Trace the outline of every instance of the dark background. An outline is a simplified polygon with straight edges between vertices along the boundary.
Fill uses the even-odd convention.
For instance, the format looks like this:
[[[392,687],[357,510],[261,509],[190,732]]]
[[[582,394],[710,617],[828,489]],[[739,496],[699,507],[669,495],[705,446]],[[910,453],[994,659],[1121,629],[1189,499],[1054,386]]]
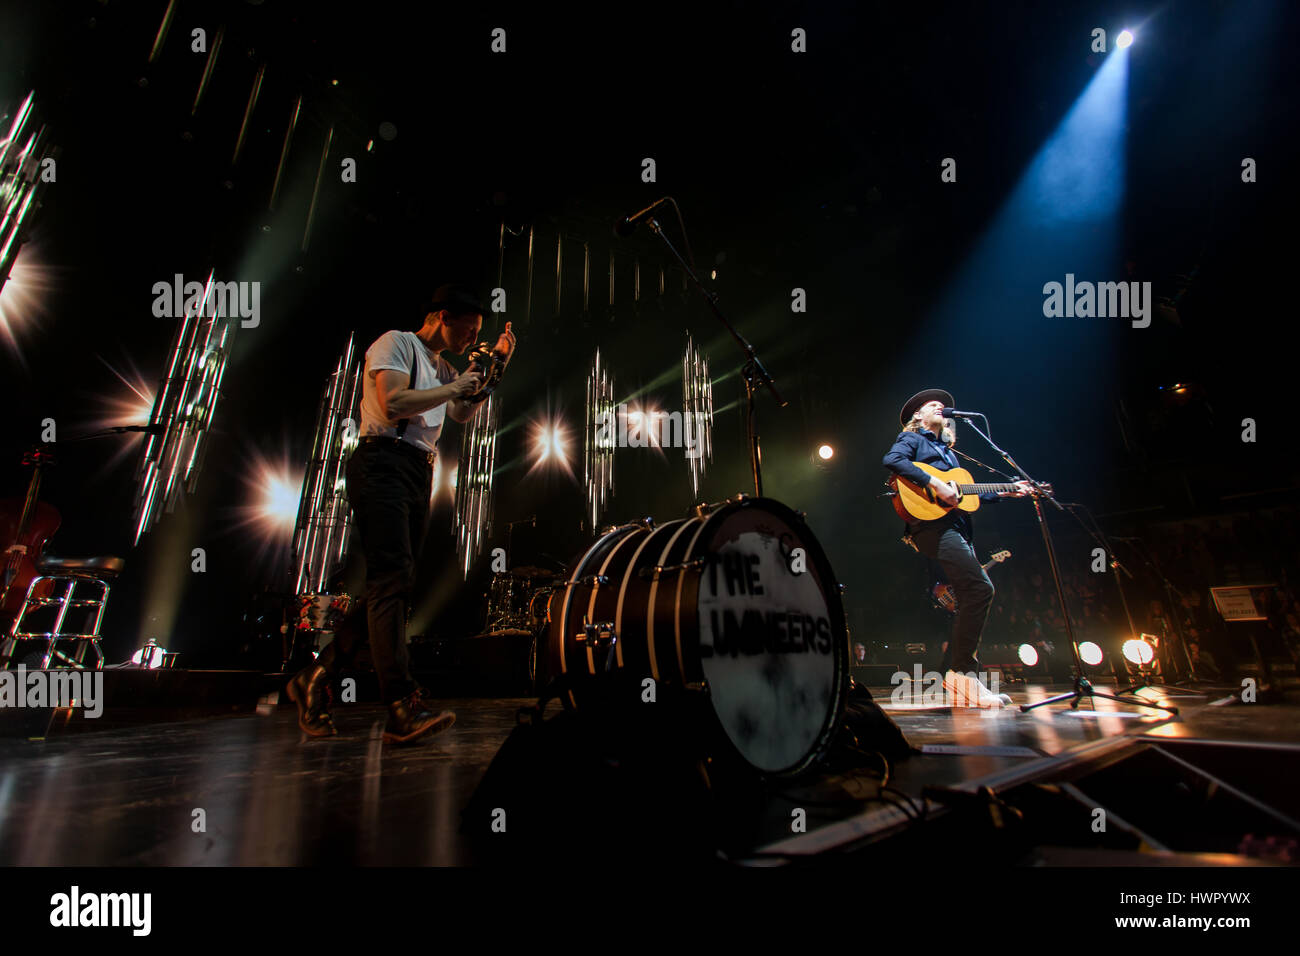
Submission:
[[[486,320],[485,337],[509,318],[521,343],[502,394],[496,526],[537,514],[537,529],[516,533],[514,564],[576,554],[592,536],[583,519],[580,444],[585,374],[598,345],[614,370],[620,398],[646,387],[665,409],[679,408],[680,380],[670,376],[690,329],[709,353],[715,378],[715,453],[700,498],[714,501],[748,488],[737,352],[677,272],[656,292],[663,252],[646,233],[616,244],[612,221],[666,194],[680,203],[695,259],[726,312],[758,349],[790,402],[783,410],[759,396],[767,494],[805,511],[843,583],[854,638],[888,643],[934,629],[919,595],[919,559],[898,543],[899,523],[884,499],[881,457],[897,433],[898,406],[922,386],[948,387],[959,406],[987,412],[998,441],[1067,500],[1087,503],[1113,532],[1140,531],[1146,523],[1288,503],[1298,482],[1290,446],[1295,202],[1297,7],[1287,3],[894,4],[840,9],[792,3],[583,9],[284,3],[182,3],[159,61],[146,62],[166,3],[68,2],[9,4],[0,16],[0,111],[13,111],[31,88],[62,152],[24,258],[43,265],[47,287],[0,356],[6,425],[0,450],[0,496],[22,496],[28,478],[17,462],[48,416],[59,422],[58,460],[42,491],[64,518],[52,551],[122,554],[128,562],[103,624],[110,659],[120,660],[152,636],[190,663],[236,663],[249,643],[252,596],[284,587],[289,542],[240,524],[257,458],[303,466],[321,387],[351,331],[365,344],[389,328],[418,329],[429,292],[446,280],[495,287],[502,222],[508,313]],[[968,309],[951,301],[952,286],[1029,162],[1106,59],[1090,52],[1090,31],[1142,24],[1129,71],[1126,190],[1107,272],[1086,275],[1067,259],[1018,283],[1006,274],[979,276],[984,297]],[[66,439],[119,420],[103,404],[125,391],[113,368],[156,388],[174,325],[151,316],[154,282],[205,277],[215,265],[219,278],[262,282],[261,326],[238,331],[197,494],[133,549],[131,512],[139,438],[70,443]],[[430,633],[471,634],[480,626],[486,559],[457,594],[448,495],[435,507],[414,625]],[[1121,320],[1043,318],[1041,285],[1069,271],[1090,280],[1147,279],[1177,310],[1140,331]],[[681,453],[620,452],[616,495],[604,521],[677,517],[693,502]],[[569,422],[577,476],[529,471],[525,422],[551,408]],[[1004,501],[977,516],[979,551],[1041,548],[1029,503]],[[226,28],[224,44],[205,100],[190,112],[206,57],[189,51],[189,30]],[[292,102],[305,98],[278,208],[267,207]],[[326,129],[335,132],[310,248],[299,247]],[[1053,516],[1063,563],[1085,569],[1091,546],[1068,518]],[[243,154],[230,162],[253,76],[262,62],[268,69]],[[581,243],[592,255],[590,307],[581,308]],[[561,303],[555,297],[555,238],[566,242]],[[983,442],[962,426],[960,449],[991,461]],[[525,280],[528,227],[537,243],[531,296]],[[358,183],[338,182],[341,157],[358,159]],[[826,469],[809,457],[823,440],[838,450]],[[808,30],[808,54],[790,53],[792,27]],[[207,574],[189,573],[191,548],[207,549]],[[808,313],[790,314],[791,288],[807,289]],[[1243,156],[1258,160],[1259,183],[1240,182]],[[507,54],[488,51],[494,26],[507,29]],[[939,162],[956,157],[958,182],[940,182]],[[656,158],[658,182],[640,182],[644,156]],[[1257,420],[1257,443],[1240,441],[1244,417]],[[632,270],[640,261],[644,295],[632,301]],[[610,249],[615,253],[615,303],[607,301]],[[460,448],[454,424],[443,434],[444,455]]]

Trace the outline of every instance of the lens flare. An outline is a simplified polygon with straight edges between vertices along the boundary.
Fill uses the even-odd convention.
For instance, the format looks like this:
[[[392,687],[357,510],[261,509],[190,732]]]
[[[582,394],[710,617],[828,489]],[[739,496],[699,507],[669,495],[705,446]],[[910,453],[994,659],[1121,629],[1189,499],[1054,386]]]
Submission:
[[[235,509],[237,528],[245,533],[254,545],[258,564],[289,558],[300,503],[303,474],[300,468],[291,464],[291,457],[287,449],[275,461],[256,451],[247,454],[244,464],[246,503]]]
[[[120,426],[146,426],[150,423],[155,399],[153,391],[130,358],[126,358],[126,372],[121,371],[101,355],[96,356],[120,382],[120,386],[99,393],[92,404],[96,407],[94,415],[85,422],[91,431],[103,431]],[[142,432],[129,432],[116,436],[117,448],[99,473],[102,476],[133,455],[144,436]]]
[[[531,420],[529,430],[529,455],[532,461],[529,474],[539,470],[548,471],[561,471],[573,478],[572,455],[573,444],[569,431],[562,418],[548,413],[544,418]]]
[[[262,491],[261,510],[264,520],[277,528],[292,529],[297,513],[301,479],[296,482],[286,475],[265,474]]]
[[[25,366],[20,341],[26,331],[39,325],[47,310],[48,293],[54,288],[56,270],[43,264],[33,245],[29,243],[20,250],[12,266],[9,278],[0,287],[0,335],[13,355]]]

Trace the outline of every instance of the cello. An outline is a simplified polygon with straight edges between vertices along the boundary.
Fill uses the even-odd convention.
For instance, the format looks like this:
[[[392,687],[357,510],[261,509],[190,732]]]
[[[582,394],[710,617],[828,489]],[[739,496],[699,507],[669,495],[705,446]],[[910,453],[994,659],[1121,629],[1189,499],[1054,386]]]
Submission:
[[[61,517],[54,507],[38,500],[42,468],[53,461],[53,453],[37,447],[25,454],[22,460],[23,466],[32,466],[33,470],[25,500],[11,499],[0,501],[0,542],[6,543],[0,580],[0,617],[5,623],[0,637],[7,636],[10,626],[21,610],[27,596],[27,590],[37,573],[37,566],[46,543],[61,524]]]

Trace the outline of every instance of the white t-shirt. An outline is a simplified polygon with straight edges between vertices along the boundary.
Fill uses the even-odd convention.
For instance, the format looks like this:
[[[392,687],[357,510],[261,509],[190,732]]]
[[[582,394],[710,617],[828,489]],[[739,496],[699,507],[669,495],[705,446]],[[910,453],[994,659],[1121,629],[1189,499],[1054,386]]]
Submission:
[[[396,437],[398,420],[385,418],[378,399],[376,375],[380,369],[390,369],[400,372],[404,382],[408,381],[413,362],[418,362],[414,388],[418,390],[430,389],[451,383],[459,374],[440,354],[434,363],[426,346],[414,332],[392,330],[379,337],[367,350],[362,394],[360,434]],[[434,451],[446,413],[446,403],[412,416],[401,439],[425,451]]]

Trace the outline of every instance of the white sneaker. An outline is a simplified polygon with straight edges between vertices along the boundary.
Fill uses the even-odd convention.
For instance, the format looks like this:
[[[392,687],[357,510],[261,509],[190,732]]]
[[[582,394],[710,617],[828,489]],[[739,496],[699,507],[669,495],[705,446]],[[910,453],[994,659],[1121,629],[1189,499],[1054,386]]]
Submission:
[[[1000,709],[1011,705],[1011,699],[1006,694],[993,694],[977,677],[948,670],[944,676],[943,687],[956,707],[975,707],[989,709]]]

